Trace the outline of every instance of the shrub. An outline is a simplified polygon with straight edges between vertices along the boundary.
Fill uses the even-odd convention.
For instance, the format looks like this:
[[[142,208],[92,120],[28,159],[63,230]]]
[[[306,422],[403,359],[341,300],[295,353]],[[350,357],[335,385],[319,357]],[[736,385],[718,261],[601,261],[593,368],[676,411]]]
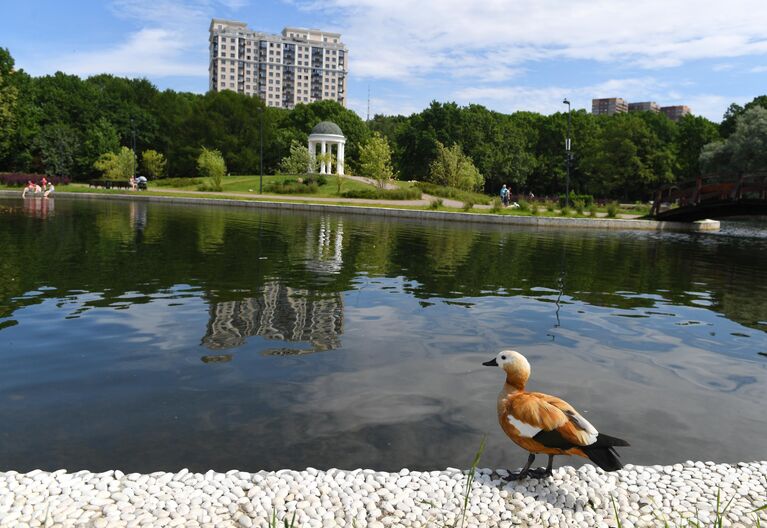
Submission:
[[[588,208],[589,215],[592,217],[597,217],[597,209],[598,209],[596,204],[592,203]]]
[[[530,209],[530,203],[523,199],[521,199],[517,202],[521,211],[529,211]]]
[[[537,203],[533,203],[531,207],[531,213],[533,216],[537,216],[540,214],[540,210],[538,205]]]
[[[570,208],[565,206],[561,208],[561,215],[564,216],[570,216],[572,211],[571,210]]]
[[[267,192],[279,194],[313,194],[318,192],[319,187],[315,182],[307,183],[302,183],[292,180],[285,180],[287,181],[271,183],[264,186],[264,191]]]
[[[429,209],[436,210],[440,208],[443,204],[443,200],[438,198],[433,200],[432,200],[429,205]]]
[[[465,201],[463,204],[462,210],[467,211],[467,212],[472,210],[475,204],[471,201]]]
[[[210,179],[205,186],[208,191],[220,192],[223,191],[223,178],[226,173],[226,164],[219,150],[203,148],[197,160],[197,168],[201,177]]]
[[[580,195],[576,194],[571,190],[569,200],[570,204],[574,205],[576,201],[580,201],[585,205],[583,206],[588,206],[594,203],[594,199],[593,195],[586,194]],[[558,200],[560,208],[565,206],[565,195],[560,195]]]
[[[345,198],[381,199],[396,200],[416,200],[421,198],[421,190],[413,188],[389,189],[384,189],[369,187],[367,188],[352,189],[342,192],[341,196]]]
[[[578,215],[583,215],[585,206],[584,200],[578,199],[573,201],[573,206]]]
[[[617,216],[619,207],[618,202],[614,201],[607,203],[607,216],[610,218],[614,218]]]
[[[164,178],[153,182],[155,186],[168,187],[178,187],[199,186],[203,184],[203,181],[199,178]]]
[[[56,185],[65,185],[70,183],[70,178],[65,176],[48,176],[44,174],[34,173],[0,173],[0,184],[10,186],[16,186],[20,187],[26,185],[30,180],[34,183],[41,184],[43,176],[47,179],[47,181]]]
[[[546,210],[549,212],[554,212],[556,208],[555,203],[550,201],[547,201],[546,204]]]
[[[497,197],[493,199],[491,207],[491,212],[495,213],[499,213],[502,209],[502,203],[500,197]]]

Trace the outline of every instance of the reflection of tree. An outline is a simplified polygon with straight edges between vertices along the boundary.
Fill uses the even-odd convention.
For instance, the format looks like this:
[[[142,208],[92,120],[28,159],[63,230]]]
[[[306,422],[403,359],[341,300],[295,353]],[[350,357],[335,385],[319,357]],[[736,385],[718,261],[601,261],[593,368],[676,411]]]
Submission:
[[[237,347],[243,344],[247,337],[257,335],[269,339],[293,342],[310,342],[314,351],[329,350],[340,346],[340,335],[343,330],[343,301],[341,292],[325,293],[317,293],[302,289],[292,288],[278,282],[269,282],[263,288],[260,296],[211,304],[209,321],[206,334],[202,340],[202,344],[211,349],[224,349]]]

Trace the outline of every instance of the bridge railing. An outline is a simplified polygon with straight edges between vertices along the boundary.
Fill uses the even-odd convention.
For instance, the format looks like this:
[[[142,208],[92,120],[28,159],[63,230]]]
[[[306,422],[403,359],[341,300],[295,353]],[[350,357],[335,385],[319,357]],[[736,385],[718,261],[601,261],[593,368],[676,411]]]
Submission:
[[[661,204],[666,203],[675,204],[680,207],[699,205],[703,203],[734,201],[749,198],[767,200],[767,171],[743,175],[738,178],[727,177],[720,175],[711,175],[664,186],[656,190],[651,211],[651,216],[657,216],[660,212]]]

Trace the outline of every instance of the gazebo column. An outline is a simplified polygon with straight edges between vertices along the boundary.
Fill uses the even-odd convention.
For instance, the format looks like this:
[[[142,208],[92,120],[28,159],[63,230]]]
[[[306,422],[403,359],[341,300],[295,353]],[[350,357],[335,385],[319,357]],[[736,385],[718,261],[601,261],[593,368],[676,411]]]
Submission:
[[[337,173],[340,175],[344,175],[344,150],[345,146],[344,142],[339,142],[337,149],[338,154],[337,155]]]
[[[320,173],[322,174],[326,174],[326,164],[325,155],[327,151],[326,144],[327,143],[323,140],[321,143],[321,155],[322,155],[320,167]]]
[[[333,143],[329,141],[328,146],[328,155],[326,171],[328,175],[333,173],[332,169],[333,147]]]
[[[309,164],[307,168],[307,173],[315,172],[316,168],[311,167],[315,164],[313,162],[316,157],[316,142],[309,140],[308,145],[309,155],[310,159]]]

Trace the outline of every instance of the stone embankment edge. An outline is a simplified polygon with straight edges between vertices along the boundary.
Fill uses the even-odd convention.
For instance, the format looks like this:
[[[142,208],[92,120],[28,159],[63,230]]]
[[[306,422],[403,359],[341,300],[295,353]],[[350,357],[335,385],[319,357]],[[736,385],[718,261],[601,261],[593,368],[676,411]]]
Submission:
[[[580,228],[592,229],[691,232],[719,231],[720,225],[718,220],[703,220],[691,223],[645,220],[596,218],[568,218],[503,215],[437,211],[327,204],[238,200],[231,199],[157,196],[137,194],[65,193],[58,193],[55,199],[87,199],[128,200],[178,204],[189,204],[243,207],[346,214],[358,214],[421,220],[428,220],[509,225],[520,225],[533,227]],[[18,191],[0,191],[0,196],[19,196]]]

